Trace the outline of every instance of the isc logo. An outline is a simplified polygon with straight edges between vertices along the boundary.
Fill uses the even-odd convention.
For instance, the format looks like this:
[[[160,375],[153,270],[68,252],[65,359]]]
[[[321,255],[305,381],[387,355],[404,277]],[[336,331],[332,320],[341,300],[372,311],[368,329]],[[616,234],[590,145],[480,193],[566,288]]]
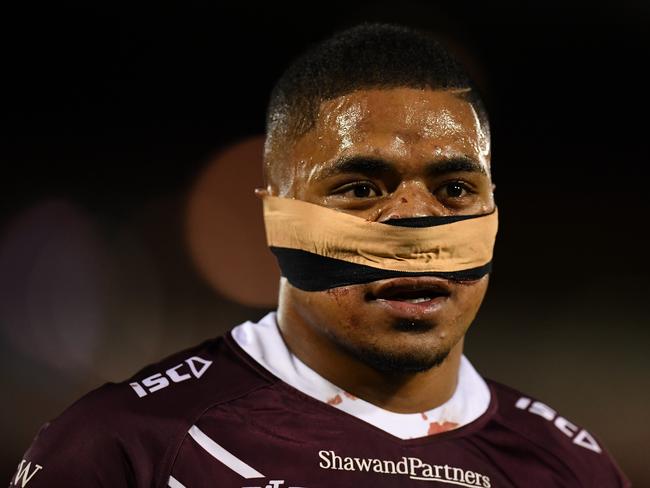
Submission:
[[[170,380],[174,383],[179,383],[187,380],[193,377],[200,378],[210,366],[213,362],[201,358],[196,355],[187,359],[182,363],[168,369],[164,373],[158,373],[150,376],[138,382],[131,382],[130,385],[140,398],[144,397],[149,393],[153,393],[170,385]]]
[[[601,454],[602,450],[594,438],[584,429],[580,429],[563,417],[559,416],[552,408],[542,403],[522,396],[514,405],[518,408],[540,416],[553,423],[555,427],[568,437],[572,439],[574,444],[591,450]]]

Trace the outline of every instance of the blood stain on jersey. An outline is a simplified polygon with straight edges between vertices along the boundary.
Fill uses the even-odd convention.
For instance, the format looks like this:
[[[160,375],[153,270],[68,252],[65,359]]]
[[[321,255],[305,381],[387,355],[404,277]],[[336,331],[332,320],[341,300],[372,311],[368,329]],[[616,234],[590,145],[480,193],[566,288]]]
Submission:
[[[452,430],[458,427],[458,423],[445,421],[443,422],[432,422],[429,424],[428,435],[432,435]]]
[[[342,399],[340,395],[338,393],[337,395],[327,400],[327,403],[334,406],[339,404],[342,403]]]

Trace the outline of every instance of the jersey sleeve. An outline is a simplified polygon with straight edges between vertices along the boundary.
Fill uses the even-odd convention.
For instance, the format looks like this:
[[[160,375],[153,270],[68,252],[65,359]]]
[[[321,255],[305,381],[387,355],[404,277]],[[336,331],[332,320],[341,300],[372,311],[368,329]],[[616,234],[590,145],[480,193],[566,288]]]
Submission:
[[[494,381],[489,381],[493,391],[498,395],[499,411],[495,419],[499,424],[520,437],[528,449],[550,466],[580,482],[580,486],[611,488],[630,488],[630,483],[614,459],[597,436],[563,416],[553,408],[538,400]]]
[[[599,470],[594,470],[594,486],[611,486],[617,488],[631,488],[632,484],[622,470],[612,455],[608,451],[604,449],[603,454],[604,460],[601,464],[602,468],[602,472]]]
[[[42,427],[19,463],[15,472],[10,481],[9,487],[32,488],[58,487],[77,488],[113,487],[118,488],[130,486],[132,476],[128,460],[125,455],[116,432],[110,430],[110,423],[100,411],[78,403],[72,406],[56,419],[47,423]]]
[[[121,488],[167,488],[174,461],[190,427],[210,406],[228,401],[256,388],[268,384],[268,380],[249,373],[242,375],[237,372],[244,367],[229,350],[221,339],[207,341],[193,348],[179,352],[143,369],[125,381],[106,384],[86,395],[67,409],[57,418],[42,428],[19,463],[9,486],[24,488],[94,488],[98,487]]]

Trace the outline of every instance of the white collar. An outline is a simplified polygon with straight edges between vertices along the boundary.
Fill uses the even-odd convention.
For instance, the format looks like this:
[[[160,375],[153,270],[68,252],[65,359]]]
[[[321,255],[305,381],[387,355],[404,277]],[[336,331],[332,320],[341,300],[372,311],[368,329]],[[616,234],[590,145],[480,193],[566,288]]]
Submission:
[[[422,413],[404,414],[392,412],[355,397],[328,381],[306,365],[288,349],[279,331],[275,312],[271,312],[256,323],[249,321],[235,327],[231,332],[233,338],[241,348],[258,363],[281,380],[309,396],[334,406],[401,439],[417,438],[461,427],[473,421],[486,412],[490,402],[490,391],[484,380],[476,371],[466,357],[462,355],[456,391],[448,401],[434,409]]]

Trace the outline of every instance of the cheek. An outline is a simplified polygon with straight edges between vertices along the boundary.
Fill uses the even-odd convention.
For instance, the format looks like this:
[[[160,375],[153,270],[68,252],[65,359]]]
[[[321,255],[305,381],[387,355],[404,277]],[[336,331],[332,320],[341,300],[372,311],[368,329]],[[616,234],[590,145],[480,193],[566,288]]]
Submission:
[[[472,282],[468,282],[460,284],[457,289],[457,302],[461,305],[459,308],[460,315],[466,315],[471,314],[472,316],[476,314],[482,302],[487,290],[489,276],[485,276],[479,280]]]
[[[335,328],[340,330],[353,328],[362,322],[362,314],[360,310],[360,303],[364,301],[365,289],[362,284],[335,288],[318,292],[307,292],[296,290],[300,295],[295,302],[303,305],[302,313],[313,318],[311,322],[327,329]]]
[[[345,286],[329,289],[324,292],[323,302],[328,307],[330,316],[335,316],[342,327],[351,328],[355,327],[360,322],[359,305],[359,301],[363,299],[363,292],[360,286]]]
[[[350,294],[350,287],[339,287],[335,288],[329,289],[324,292],[327,300],[335,302],[337,306],[344,306],[348,305]]]

